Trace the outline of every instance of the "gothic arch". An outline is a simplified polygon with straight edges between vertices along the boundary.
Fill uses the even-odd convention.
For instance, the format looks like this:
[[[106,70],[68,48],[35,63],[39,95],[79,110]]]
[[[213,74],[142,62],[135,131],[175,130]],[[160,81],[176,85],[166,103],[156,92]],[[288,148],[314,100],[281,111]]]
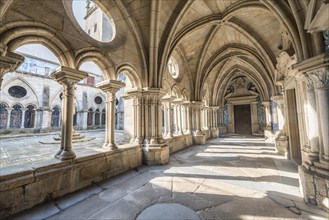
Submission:
[[[70,47],[65,44],[56,34],[56,31],[44,25],[37,23],[33,22],[18,22],[15,24],[6,24],[9,28],[4,30],[0,30],[0,42],[8,46],[8,51],[14,52],[17,48],[26,44],[41,44],[45,46],[55,54],[59,60],[61,65],[73,68],[75,67],[74,55],[72,53]]]

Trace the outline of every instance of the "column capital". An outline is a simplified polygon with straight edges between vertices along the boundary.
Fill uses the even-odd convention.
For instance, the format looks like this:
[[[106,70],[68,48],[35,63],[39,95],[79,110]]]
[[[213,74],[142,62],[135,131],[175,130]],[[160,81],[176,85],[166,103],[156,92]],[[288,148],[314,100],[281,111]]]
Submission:
[[[125,85],[126,84],[120,81],[114,80],[106,80],[96,84],[96,88],[97,87],[104,91],[105,92],[116,93],[119,89],[124,87]]]
[[[210,106],[208,107],[215,111],[219,110],[221,108],[218,106]]]
[[[24,57],[18,54],[11,52],[7,51],[7,46],[3,44],[0,43],[0,87],[4,74],[5,74],[11,71],[15,71],[24,61]]]
[[[88,76],[88,73],[71,68],[63,66],[59,66],[55,71],[50,74],[51,79],[52,78],[61,84],[66,85],[71,85],[80,81]]]
[[[172,101],[173,104],[178,104],[178,105],[183,103],[184,102],[183,99],[179,98],[177,98],[173,100]]]
[[[329,88],[329,66],[325,66],[308,72],[307,74],[310,79],[312,79],[314,84],[315,88],[319,89],[324,88]]]
[[[157,97],[161,98],[166,94],[164,89],[160,88],[148,87],[146,87],[142,89],[142,95],[145,96],[159,96]]]
[[[167,102],[172,102],[175,98],[175,97],[170,95],[166,95],[162,97],[162,101]]]
[[[270,101],[265,101],[261,103],[266,107],[269,107],[270,105]]]

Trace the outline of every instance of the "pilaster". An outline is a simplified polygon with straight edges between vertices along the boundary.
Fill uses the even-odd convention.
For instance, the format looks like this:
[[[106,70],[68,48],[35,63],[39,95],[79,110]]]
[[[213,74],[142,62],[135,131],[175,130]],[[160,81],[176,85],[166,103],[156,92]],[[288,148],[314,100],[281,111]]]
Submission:
[[[169,159],[169,148],[164,141],[162,134],[162,112],[161,108],[162,104],[162,99],[164,92],[159,88],[151,88],[143,88],[142,93],[143,102],[142,105],[142,111],[144,115],[144,123],[143,157],[143,162],[148,165],[157,165],[164,164],[168,163]]]

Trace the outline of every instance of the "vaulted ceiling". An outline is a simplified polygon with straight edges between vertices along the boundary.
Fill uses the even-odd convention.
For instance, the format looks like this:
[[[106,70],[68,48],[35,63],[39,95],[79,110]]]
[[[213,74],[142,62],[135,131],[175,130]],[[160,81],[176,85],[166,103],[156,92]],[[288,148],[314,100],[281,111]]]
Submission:
[[[59,53],[65,54],[67,64],[73,67],[78,65],[77,59],[88,58],[96,60],[102,55],[105,64],[102,68],[108,72],[108,78],[115,77],[114,72],[123,65],[130,65],[135,71],[144,87],[162,87],[168,59],[172,55],[183,62],[183,72],[191,83],[188,87],[190,99],[199,100],[205,87],[209,88],[210,97],[214,97],[212,101],[214,105],[218,100],[215,95],[220,89],[225,78],[237,72],[252,78],[269,96],[277,93],[277,88],[274,81],[276,58],[281,51],[280,47],[283,41],[282,35],[290,42],[300,62],[317,52],[308,45],[314,45],[316,40],[311,37],[304,31],[303,27],[308,1],[282,0],[275,1],[261,0],[160,0],[156,1],[144,0],[94,0],[98,5],[114,19],[117,31],[117,35],[111,43],[98,43],[85,36],[78,28],[70,10],[65,4],[68,0],[3,0],[1,4],[5,11],[1,13],[0,42],[8,45],[14,49],[23,42],[40,42],[49,47],[58,48]],[[54,45],[48,44],[47,40],[55,41]]]

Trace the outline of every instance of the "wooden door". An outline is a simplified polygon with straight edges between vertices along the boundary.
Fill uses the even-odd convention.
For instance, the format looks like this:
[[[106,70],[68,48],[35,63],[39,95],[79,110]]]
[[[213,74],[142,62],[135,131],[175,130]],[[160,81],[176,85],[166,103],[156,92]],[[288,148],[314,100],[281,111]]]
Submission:
[[[235,133],[238,134],[251,134],[251,114],[250,105],[234,105],[234,119]]]

